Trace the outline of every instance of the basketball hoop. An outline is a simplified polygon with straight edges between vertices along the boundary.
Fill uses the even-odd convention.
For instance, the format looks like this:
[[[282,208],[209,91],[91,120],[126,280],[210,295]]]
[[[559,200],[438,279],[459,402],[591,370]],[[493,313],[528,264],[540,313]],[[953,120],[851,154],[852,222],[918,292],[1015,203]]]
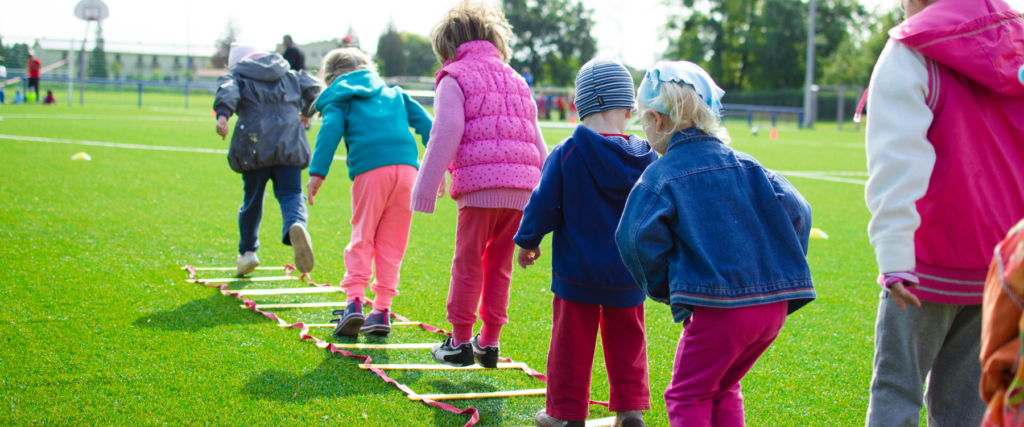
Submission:
[[[101,21],[105,19],[109,16],[109,10],[106,4],[101,0],[82,0],[76,5],[74,13],[77,18],[87,21]]]

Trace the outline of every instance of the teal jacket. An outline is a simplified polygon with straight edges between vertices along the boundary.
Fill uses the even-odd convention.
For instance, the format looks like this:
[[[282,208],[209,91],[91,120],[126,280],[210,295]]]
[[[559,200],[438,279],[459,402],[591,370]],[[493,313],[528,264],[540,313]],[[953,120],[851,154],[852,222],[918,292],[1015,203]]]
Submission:
[[[317,138],[308,174],[326,178],[340,142],[344,139],[347,155],[348,174],[350,179],[377,168],[394,165],[409,165],[419,168],[418,153],[414,137],[409,130],[410,126],[421,136],[424,147],[428,142],[433,119],[422,106],[397,87],[388,88],[378,74],[368,70],[359,70],[339,77],[320,95],[313,107],[322,114],[323,119]]]

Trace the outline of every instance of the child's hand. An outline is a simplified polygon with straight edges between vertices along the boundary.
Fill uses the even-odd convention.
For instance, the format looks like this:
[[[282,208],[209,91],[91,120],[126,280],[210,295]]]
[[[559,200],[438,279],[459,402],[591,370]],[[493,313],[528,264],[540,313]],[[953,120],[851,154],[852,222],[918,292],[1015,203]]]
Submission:
[[[317,193],[324,179],[318,176],[311,175],[307,184],[307,200],[309,205],[313,207],[314,201],[314,197]]]
[[[446,176],[443,176],[438,191],[437,196],[438,200],[443,198],[445,194],[445,190]]]
[[[520,247],[518,254],[518,263],[521,268],[525,269],[529,266],[534,265],[541,256],[541,251],[539,247],[534,249],[527,249]]]
[[[907,287],[916,287],[917,285],[913,283],[905,281],[901,281],[894,284],[889,288],[890,295],[901,310],[906,310],[906,304],[908,303],[916,307],[921,307],[920,300],[907,289]]]
[[[303,115],[300,115],[300,119],[302,123],[304,129],[308,130],[310,126],[310,118]]]
[[[222,116],[217,117],[216,131],[218,135],[222,136],[222,140],[225,140],[228,133],[227,117]]]

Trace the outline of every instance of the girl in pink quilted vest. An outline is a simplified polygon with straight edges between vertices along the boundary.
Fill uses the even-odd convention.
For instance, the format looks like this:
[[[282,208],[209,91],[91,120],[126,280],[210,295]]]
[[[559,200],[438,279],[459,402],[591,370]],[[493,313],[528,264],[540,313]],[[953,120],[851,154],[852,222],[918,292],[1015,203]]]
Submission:
[[[486,368],[495,368],[498,360],[500,330],[507,322],[515,234],[532,191],[537,186],[547,149],[536,119],[537,109],[526,81],[507,64],[511,55],[508,45],[511,30],[502,10],[488,4],[464,1],[451,9],[434,28],[431,35],[433,48],[443,66],[437,73],[435,93],[435,120],[419,174],[413,190],[412,210],[432,214],[437,199],[443,196],[445,171],[452,175],[448,193],[457,202],[458,214],[456,245],[447,304],[447,318],[453,325],[453,335],[432,349],[432,355],[438,362],[454,366],[470,366],[475,361]],[[472,335],[478,309],[483,324],[478,335]]]
[[[890,38],[873,71],[868,98],[867,148],[869,177],[865,195],[872,218],[867,231],[877,257],[881,295],[876,322],[874,368],[867,418],[867,426],[917,425],[922,404],[926,404],[930,425],[979,426],[985,408],[977,393],[983,293],[986,276],[996,245],[1020,217],[1024,217],[1024,75],[1024,18],[1002,0],[901,0],[907,19],[890,31]]]

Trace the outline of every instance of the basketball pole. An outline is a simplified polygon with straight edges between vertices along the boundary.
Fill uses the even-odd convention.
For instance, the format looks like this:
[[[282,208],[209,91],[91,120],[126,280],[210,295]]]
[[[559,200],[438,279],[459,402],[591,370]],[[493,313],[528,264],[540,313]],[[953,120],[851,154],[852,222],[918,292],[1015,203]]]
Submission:
[[[804,109],[802,128],[809,128],[813,125],[812,108],[812,89],[814,85],[815,63],[815,38],[816,0],[809,0],[808,30],[806,68],[806,73],[804,93],[804,100],[803,111]]]

